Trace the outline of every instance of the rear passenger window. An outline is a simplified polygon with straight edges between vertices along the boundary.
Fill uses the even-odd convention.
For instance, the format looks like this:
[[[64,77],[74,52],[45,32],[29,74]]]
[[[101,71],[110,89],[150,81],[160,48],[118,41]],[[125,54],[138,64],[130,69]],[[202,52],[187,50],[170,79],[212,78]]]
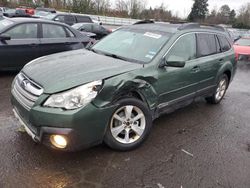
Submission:
[[[231,46],[229,42],[226,38],[226,37],[219,35],[218,34],[219,43],[220,41],[221,51],[224,52],[230,50]]]
[[[90,32],[93,32],[92,28],[92,24],[83,24],[82,29],[81,27],[82,31]]]
[[[167,61],[171,62],[172,61],[186,61],[191,60],[196,58],[196,41],[195,34],[189,34],[181,37],[175,44],[170,51],[167,58]]]
[[[221,51],[221,49],[218,38],[215,36],[216,43],[217,53],[220,53]]]
[[[198,56],[201,57],[207,56],[209,55],[216,54],[217,52],[217,47],[215,35],[212,34],[200,33],[198,34],[197,35],[197,44]]]
[[[68,16],[65,16],[65,22],[68,23],[75,23],[75,17],[70,15],[66,15]]]
[[[66,38],[67,36],[66,32],[62,26],[49,24],[43,24],[43,38]]]
[[[102,28],[101,27],[100,25],[96,24],[94,24],[93,27],[93,32],[98,33],[100,33]]]
[[[90,17],[84,16],[77,16],[76,19],[77,17],[77,22],[82,23],[92,23],[92,19],[91,21]]]

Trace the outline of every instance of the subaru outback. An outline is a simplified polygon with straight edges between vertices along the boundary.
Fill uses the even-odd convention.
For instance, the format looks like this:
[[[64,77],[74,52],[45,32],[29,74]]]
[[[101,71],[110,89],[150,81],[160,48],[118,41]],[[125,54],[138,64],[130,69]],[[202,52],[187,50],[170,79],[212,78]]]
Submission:
[[[217,104],[222,100],[230,83],[235,75],[236,67],[236,62],[233,49],[229,39],[222,28],[210,26],[203,26],[196,23],[165,23],[141,22],[136,24],[121,28],[89,48],[46,56],[34,60],[27,64],[16,77],[13,82],[11,91],[12,95],[11,99],[14,113],[34,141],[42,143],[51,148],[67,151],[77,150],[90,147],[104,142],[113,149],[123,151],[134,149],[144,142],[148,135],[152,126],[152,121],[163,114],[168,113],[192,103],[198,97],[204,97],[208,103]]]

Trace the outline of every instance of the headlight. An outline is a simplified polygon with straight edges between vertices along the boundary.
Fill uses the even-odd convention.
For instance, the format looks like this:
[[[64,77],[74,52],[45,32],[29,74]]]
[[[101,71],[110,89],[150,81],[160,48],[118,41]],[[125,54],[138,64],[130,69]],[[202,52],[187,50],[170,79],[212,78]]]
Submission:
[[[44,104],[44,106],[48,107],[61,108],[69,110],[75,109],[86,106],[89,103],[97,96],[99,90],[102,85],[102,81],[96,81],[89,83],[70,90],[60,93],[51,95],[46,101]]]

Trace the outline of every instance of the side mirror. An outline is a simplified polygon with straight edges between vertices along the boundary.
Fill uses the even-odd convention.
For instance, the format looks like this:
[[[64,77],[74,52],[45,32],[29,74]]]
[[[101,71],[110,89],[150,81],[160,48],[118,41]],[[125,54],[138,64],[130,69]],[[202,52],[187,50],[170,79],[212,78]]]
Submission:
[[[182,57],[174,56],[170,55],[172,56],[170,56],[166,59],[164,59],[160,66],[161,67],[169,66],[172,67],[177,67],[181,68],[185,66],[185,61]]]
[[[12,40],[11,39],[11,37],[9,35],[3,34],[1,35],[0,36],[0,41]]]
[[[167,60],[166,65],[172,67],[177,67],[181,68],[185,66],[185,61],[168,61]]]

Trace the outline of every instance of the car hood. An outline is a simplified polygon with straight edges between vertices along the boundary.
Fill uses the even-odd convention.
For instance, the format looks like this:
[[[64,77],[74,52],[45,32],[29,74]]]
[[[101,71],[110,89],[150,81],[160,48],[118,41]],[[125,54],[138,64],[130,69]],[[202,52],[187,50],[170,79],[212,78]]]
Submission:
[[[137,69],[142,67],[143,65],[124,61],[116,59],[102,55],[83,49],[68,52],[60,53],[42,57],[35,60],[28,64],[23,68],[22,72],[26,75],[31,79],[43,87],[45,93],[54,93],[69,89],[89,82],[103,79],[107,78]]]
[[[236,53],[237,54],[248,55],[249,54],[250,56],[250,46],[244,46],[234,45],[234,49]]]

